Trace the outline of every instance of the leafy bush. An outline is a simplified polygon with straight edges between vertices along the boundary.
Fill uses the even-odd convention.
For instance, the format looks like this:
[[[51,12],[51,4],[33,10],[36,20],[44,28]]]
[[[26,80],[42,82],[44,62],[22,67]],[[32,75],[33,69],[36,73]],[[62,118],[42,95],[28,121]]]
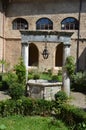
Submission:
[[[52,75],[52,79],[53,81],[57,81],[57,75]]]
[[[61,108],[60,111],[61,109],[59,117],[64,121],[65,121],[66,124],[76,128],[77,127],[78,128],[78,126],[80,123],[86,125],[86,112],[85,112],[79,108],[77,108],[71,105],[65,104],[60,107]],[[73,129],[73,130],[77,130],[78,129]],[[81,130],[83,130],[82,128]]]
[[[52,73],[52,69],[48,69],[48,73],[47,71],[48,75],[50,75],[51,77]]]
[[[24,98],[26,97],[22,98],[22,102],[23,110],[23,115],[32,115],[34,110],[34,104],[36,103],[35,100],[34,100],[30,98]],[[22,111],[22,108],[21,109]]]
[[[43,115],[41,116],[51,115],[52,108],[53,106],[53,102],[52,101],[48,101],[43,99],[38,99],[37,101],[36,99],[35,111],[37,115]]]
[[[77,123],[79,124],[75,125],[74,130],[86,130],[86,123],[82,122],[83,123]]]
[[[29,72],[28,76],[28,80],[33,79],[33,74],[30,74]]]
[[[16,74],[12,72],[10,72],[4,75],[4,79],[2,80],[6,81],[9,86],[14,82],[17,82],[18,78]]]
[[[68,98],[65,92],[64,91],[60,91],[56,93],[55,96],[55,101],[59,104],[65,103],[66,102]]]
[[[62,82],[62,70],[59,70],[58,72],[57,79],[59,82]]]
[[[51,80],[51,76],[53,76],[46,72],[42,72],[44,73],[40,73],[40,78],[46,80]]]
[[[6,90],[10,87],[8,86],[15,80],[14,76],[15,78],[14,74],[10,73],[3,73],[2,76],[2,80],[0,82],[0,90]]]
[[[6,101],[1,101],[0,104],[0,116],[4,117],[9,116],[15,114],[16,102],[12,100],[4,100]]]
[[[58,70],[58,75],[62,75],[62,70]]]
[[[16,100],[20,98],[22,98],[20,97],[24,95],[24,86],[23,88],[22,84],[16,83],[15,82],[11,84],[9,88],[9,94],[12,98],[12,99]]]
[[[86,93],[86,72],[82,73],[83,72],[77,72],[76,74],[72,76],[72,78],[71,87],[76,91],[77,91],[81,92]]]
[[[0,81],[2,81],[2,72],[0,75]]]
[[[33,77],[34,81],[35,80],[40,78],[39,72],[38,74],[34,74]]]
[[[0,116],[5,117],[11,115],[19,114],[26,115],[40,115],[44,116],[47,115],[51,115],[53,104],[51,101],[48,101],[41,99],[36,100],[34,99],[23,97],[21,99],[15,100],[9,99],[11,100],[1,101],[0,104]]]
[[[18,77],[18,82],[24,84],[25,84],[26,78],[26,70],[25,66],[23,62],[23,59],[21,57],[20,60],[18,64],[17,65],[16,64],[14,68]]]
[[[0,101],[0,116],[4,117],[12,115],[21,114],[24,116],[25,115],[37,115],[48,116],[52,114],[52,111],[55,106],[54,106],[55,104],[54,103],[56,102],[52,101],[48,101],[41,99],[36,100],[34,99],[23,97],[21,99],[15,100],[9,99],[11,100]],[[71,128],[73,129],[71,130],[85,130],[86,128],[86,112],[85,112],[82,110],[73,106],[66,104],[61,104],[59,108],[60,110],[59,114],[57,109],[57,111],[56,116],[54,113],[55,117],[59,117],[62,120]],[[54,123],[56,122],[51,122]]]
[[[72,78],[70,77],[74,74],[75,70],[75,66],[74,57],[70,56],[68,58],[67,56],[65,67],[70,78]]]
[[[4,90],[2,91],[7,90],[9,89],[9,86],[7,82],[6,81],[2,81],[1,83],[0,81],[0,89],[1,91]]]
[[[62,82],[62,75],[58,75],[57,78],[58,82]]]

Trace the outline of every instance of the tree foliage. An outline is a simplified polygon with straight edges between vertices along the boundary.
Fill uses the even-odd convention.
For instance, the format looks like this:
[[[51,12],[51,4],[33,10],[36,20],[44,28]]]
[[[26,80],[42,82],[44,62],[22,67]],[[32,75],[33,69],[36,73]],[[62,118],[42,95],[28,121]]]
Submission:
[[[75,70],[75,66],[74,57],[73,56],[69,56],[68,58],[67,56],[65,67],[70,78],[72,78],[70,77],[74,74]]]
[[[16,64],[14,68],[18,77],[18,83],[22,83],[25,84],[26,78],[26,68],[23,62],[23,60],[24,59],[20,58],[19,63],[17,65]]]

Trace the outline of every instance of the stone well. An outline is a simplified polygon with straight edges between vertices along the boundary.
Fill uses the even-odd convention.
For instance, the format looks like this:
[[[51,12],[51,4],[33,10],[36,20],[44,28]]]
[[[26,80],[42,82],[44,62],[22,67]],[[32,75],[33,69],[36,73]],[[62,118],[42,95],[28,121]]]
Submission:
[[[38,98],[36,99],[41,98],[39,99],[53,100],[54,99],[54,95],[59,91],[61,90],[62,84],[61,82],[52,82],[45,80],[29,80],[27,84],[27,90],[29,97],[34,98]]]

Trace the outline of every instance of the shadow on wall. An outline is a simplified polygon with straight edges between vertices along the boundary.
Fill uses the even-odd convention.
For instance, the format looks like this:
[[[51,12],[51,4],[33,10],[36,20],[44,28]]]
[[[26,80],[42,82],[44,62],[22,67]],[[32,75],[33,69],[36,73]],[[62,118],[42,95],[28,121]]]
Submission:
[[[55,1],[57,0],[47,0],[42,2],[41,0],[36,0],[38,1],[34,0],[33,1],[29,0],[26,0],[29,2],[21,2],[25,0],[21,0],[20,6],[19,3],[15,2],[11,1],[13,2],[10,2],[9,9],[7,15],[7,16],[11,17],[14,16],[12,17],[22,16],[27,15],[25,16],[31,15],[35,15],[39,14],[37,15],[54,14],[61,14],[68,13],[66,14],[73,13],[78,13],[79,7],[79,1],[72,0],[72,1],[65,0],[59,1],[61,0]],[[86,10],[86,4],[84,1],[84,3],[83,7],[84,5],[82,12],[85,12]],[[17,9],[16,10],[16,11],[13,10]]]
[[[81,54],[79,58],[79,70],[84,71],[86,70],[86,46],[85,48]]]

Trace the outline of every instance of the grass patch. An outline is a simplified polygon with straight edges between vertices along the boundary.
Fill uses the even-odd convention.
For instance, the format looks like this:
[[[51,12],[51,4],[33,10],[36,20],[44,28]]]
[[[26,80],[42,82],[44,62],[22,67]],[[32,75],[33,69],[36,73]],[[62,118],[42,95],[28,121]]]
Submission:
[[[0,126],[2,125],[6,127],[7,128],[3,130],[68,130],[68,129],[61,121],[57,120],[53,120],[53,118],[51,117],[42,117],[36,116],[32,117],[28,116],[30,117],[16,116],[9,116],[11,117],[0,118]]]

